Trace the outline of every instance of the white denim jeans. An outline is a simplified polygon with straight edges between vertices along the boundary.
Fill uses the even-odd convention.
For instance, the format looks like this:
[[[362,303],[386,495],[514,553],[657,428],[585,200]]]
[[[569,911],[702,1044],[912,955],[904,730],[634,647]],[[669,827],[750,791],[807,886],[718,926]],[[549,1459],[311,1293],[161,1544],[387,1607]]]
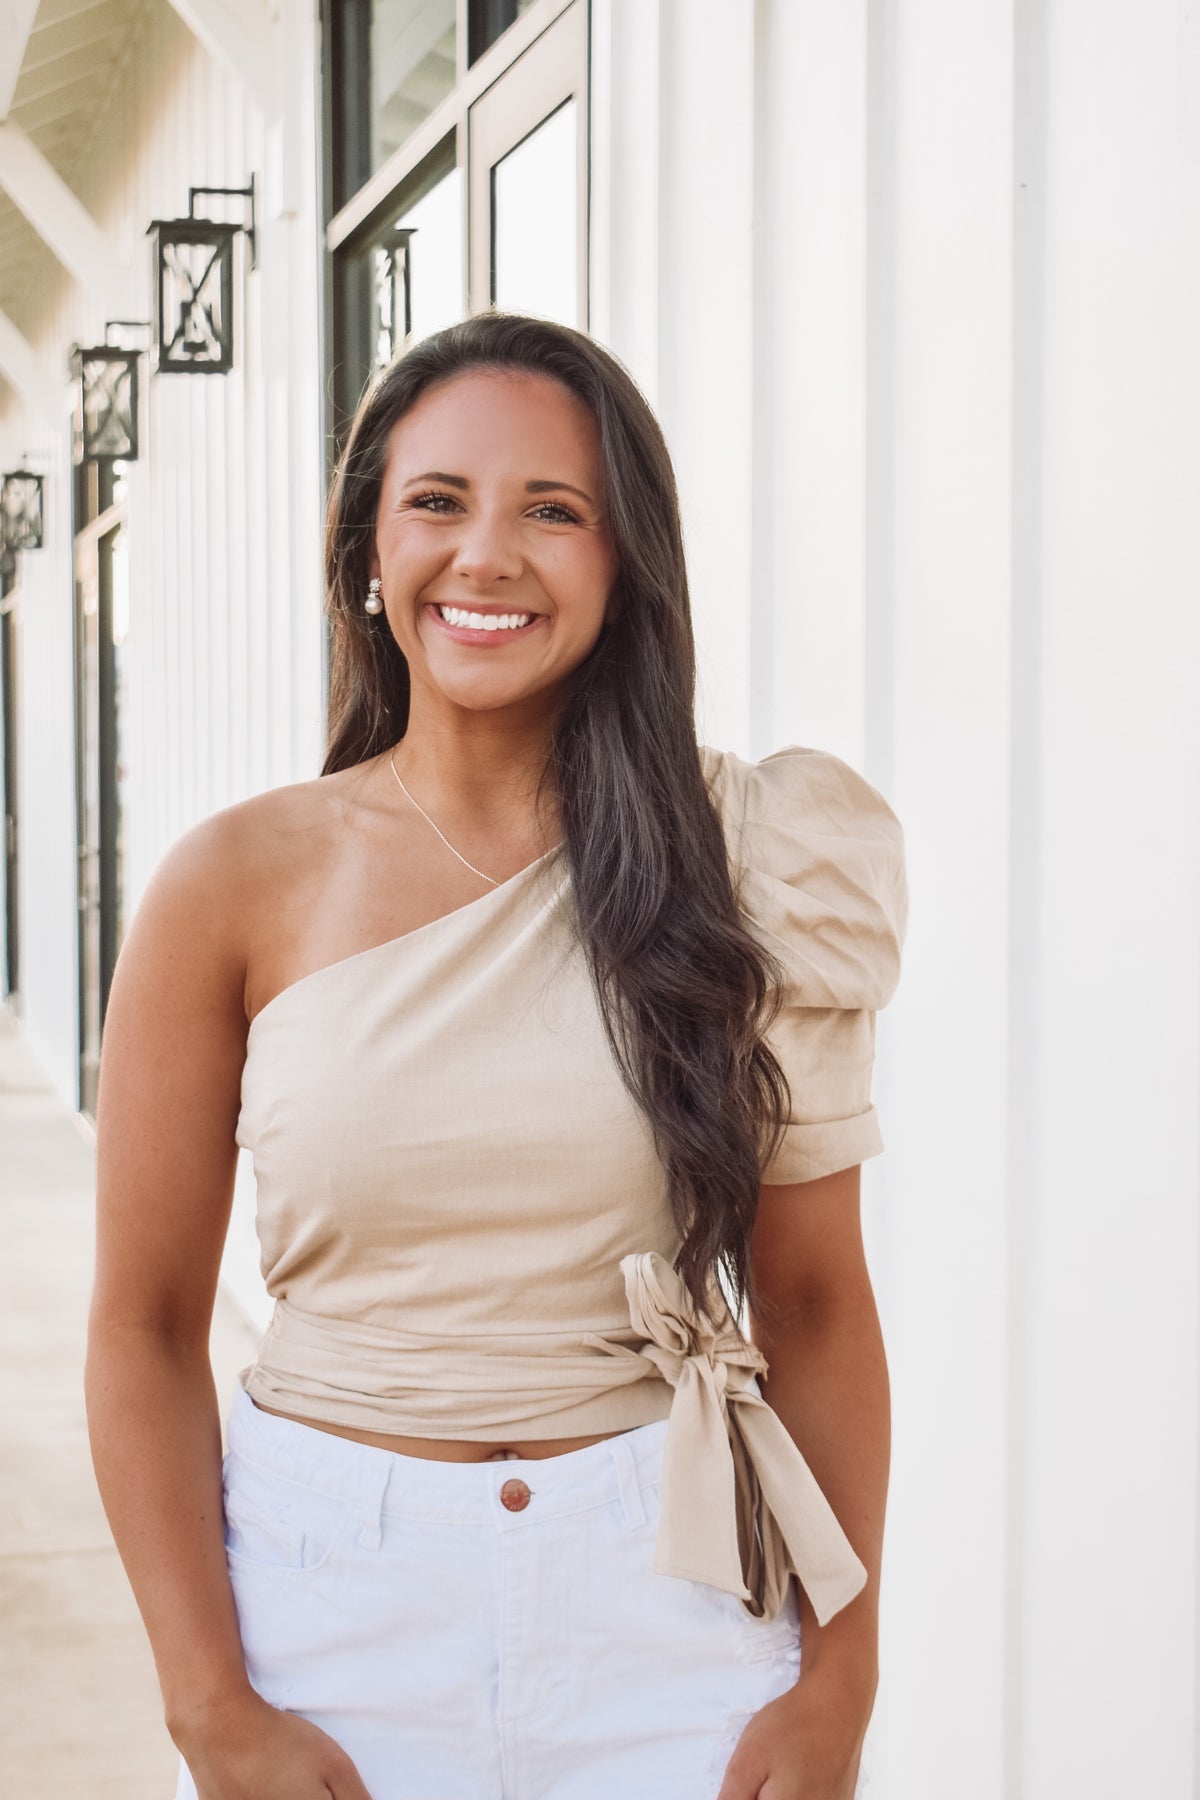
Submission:
[[[752,1619],[732,1594],[652,1571],[666,1419],[551,1458],[455,1463],[399,1455],[264,1412],[238,1387],[229,1418],[224,1473],[227,1559],[250,1683],[269,1702],[318,1724],[350,1754],[373,1800],[715,1800],[738,1735],[751,1715],[797,1682],[800,1670],[799,1609],[794,1581],[784,1615],[772,1624]],[[175,1800],[195,1800],[196,1789],[182,1759]]]

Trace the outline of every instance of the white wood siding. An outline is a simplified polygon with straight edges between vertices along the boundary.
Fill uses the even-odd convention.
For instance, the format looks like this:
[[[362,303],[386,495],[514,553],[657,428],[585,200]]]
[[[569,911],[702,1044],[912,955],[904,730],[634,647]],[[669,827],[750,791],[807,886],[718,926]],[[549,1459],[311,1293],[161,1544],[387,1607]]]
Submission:
[[[79,195],[126,265],[131,319],[151,316],[150,221],[186,215],[190,185],[258,186],[258,267],[235,282],[236,361],[229,375],[151,375],[142,359],[142,452],[129,484],[131,592],[123,746],[127,769],[124,833],[126,906],[132,911],[157,860],[180,834],[210,812],[262,789],[316,775],[322,751],[320,538],[324,472],[318,410],[322,371],[317,322],[322,268],[316,208],[316,37],[306,0],[288,0],[286,55],[301,101],[287,108],[287,135],[248,101],[237,79],[215,63],[169,7],[156,0],[145,7],[124,68],[77,179]],[[23,689],[21,907],[24,1021],[31,1043],[66,1096],[75,1096],[76,1042],[75,829],[72,670],[72,562],[67,421],[56,431],[27,416],[11,393],[0,431],[6,450],[46,460],[48,548],[22,558]],[[105,313],[48,255],[41,256],[29,339],[66,394],[68,345],[102,339]],[[261,1287],[243,1168],[226,1268],[243,1301],[261,1318]]]
[[[1119,1800],[1131,1793],[1195,1800],[1196,1621],[1200,802],[1199,416],[1200,26],[1172,0],[849,0],[594,0],[594,321],[657,403],[681,473],[708,733],[748,755],[796,740],[846,755],[890,796],[906,827],[913,912],[901,991],[880,1020],[876,1085],[888,1154],[864,1168],[864,1221],[889,1350],[895,1428],[883,1612],[883,1679],[868,1748],[872,1800]]]

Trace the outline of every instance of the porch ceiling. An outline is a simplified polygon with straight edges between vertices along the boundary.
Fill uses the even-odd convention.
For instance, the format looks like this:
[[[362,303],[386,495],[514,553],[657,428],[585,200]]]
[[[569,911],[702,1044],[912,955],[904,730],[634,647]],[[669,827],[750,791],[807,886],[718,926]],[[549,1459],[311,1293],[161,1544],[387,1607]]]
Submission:
[[[40,0],[24,52],[8,117],[20,126],[70,187],[78,191],[78,177],[91,140],[113,94],[128,47],[144,10],[162,0]],[[4,191],[0,189],[0,307],[27,337],[36,335],[36,324],[56,277],[56,260]]]

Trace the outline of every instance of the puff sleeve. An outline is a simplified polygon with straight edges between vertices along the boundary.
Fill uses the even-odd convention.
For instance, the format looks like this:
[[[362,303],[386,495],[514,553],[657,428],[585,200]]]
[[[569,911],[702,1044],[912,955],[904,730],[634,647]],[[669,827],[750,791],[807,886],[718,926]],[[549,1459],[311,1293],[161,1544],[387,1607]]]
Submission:
[[[779,1149],[761,1172],[764,1183],[785,1184],[810,1180],[862,1162],[885,1148],[871,1094],[876,1012],[887,1004],[897,987],[909,908],[902,826],[882,795],[845,761],[827,752],[793,745],[779,749],[756,764],[726,757],[722,805],[744,917],[752,932],[779,958],[786,972],[782,1007],[767,1037],[787,1076],[792,1094],[791,1116]]]

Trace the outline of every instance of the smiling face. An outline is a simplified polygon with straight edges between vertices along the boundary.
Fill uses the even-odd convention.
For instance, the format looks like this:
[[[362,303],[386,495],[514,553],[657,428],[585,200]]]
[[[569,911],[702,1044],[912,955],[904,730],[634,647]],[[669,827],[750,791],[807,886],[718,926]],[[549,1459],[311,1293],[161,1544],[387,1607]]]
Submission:
[[[547,705],[592,649],[604,623],[618,567],[607,524],[598,431],[589,408],[559,381],[523,371],[472,370],[428,389],[391,430],[369,574],[380,577],[388,624],[408,662],[414,708],[427,701],[477,710]]]

